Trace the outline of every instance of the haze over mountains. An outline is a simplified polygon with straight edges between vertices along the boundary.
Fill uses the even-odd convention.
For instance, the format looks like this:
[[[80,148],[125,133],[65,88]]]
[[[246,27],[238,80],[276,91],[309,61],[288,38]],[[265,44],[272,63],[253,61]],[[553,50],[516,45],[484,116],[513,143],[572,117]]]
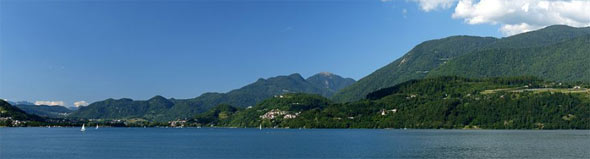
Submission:
[[[34,103],[26,101],[19,101],[15,102],[9,101],[5,101],[12,105],[35,105]]]
[[[70,113],[74,111],[63,106],[58,106],[40,105],[20,104],[13,105],[20,109],[29,114],[37,115],[43,117],[57,118],[61,118],[65,117]]]
[[[4,101],[8,103],[12,106],[16,107],[25,112],[28,114],[35,115],[42,117],[58,118],[62,118],[67,116],[70,113],[78,109],[76,108],[78,107],[67,107],[59,105],[49,105],[37,104],[27,101],[15,101],[17,102],[9,101]]]
[[[590,27],[577,28],[561,25],[554,25],[539,30],[498,39],[489,37],[457,36],[423,42],[415,47],[399,59],[379,69],[336,94],[331,98],[340,102],[353,101],[364,98],[368,93],[413,79],[446,75],[454,75],[466,77],[495,77],[529,75],[536,76],[545,80],[560,81],[590,81],[590,68],[589,64],[590,58]]]
[[[262,78],[253,83],[226,93],[205,93],[198,97],[190,99],[167,99],[161,96],[156,96],[148,100],[142,101],[137,101],[130,99],[109,99],[93,103],[86,107],[82,107],[77,111],[71,114],[70,117],[74,117],[95,119],[102,118],[107,119],[130,118],[139,118],[151,120],[169,120],[187,118],[193,117],[196,114],[206,111],[215,106],[221,104],[227,104],[238,107],[246,107],[251,106],[265,99],[278,95],[289,93],[301,93],[318,94],[327,97],[329,97],[339,90],[355,82],[353,79],[341,77],[337,75],[329,73],[320,73],[305,79],[298,73],[285,76],[279,76],[266,79]]]

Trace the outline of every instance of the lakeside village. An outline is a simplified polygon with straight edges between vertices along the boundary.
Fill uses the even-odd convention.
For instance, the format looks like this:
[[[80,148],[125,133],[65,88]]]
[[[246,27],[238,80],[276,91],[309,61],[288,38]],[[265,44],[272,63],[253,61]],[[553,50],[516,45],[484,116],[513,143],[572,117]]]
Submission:
[[[115,120],[95,119],[82,120],[62,119],[45,119],[45,121],[37,121],[21,120],[17,120],[11,117],[0,117],[0,125],[7,125],[10,127],[79,127],[83,125],[99,125],[102,127],[172,127],[176,128],[189,127],[200,127],[201,125],[196,123],[192,120],[184,119],[165,122],[148,122],[147,120],[139,119],[119,119]]]
[[[79,127],[84,124],[89,125],[99,125],[105,127],[161,127],[165,128],[202,127],[216,127],[216,125],[204,125],[195,119],[179,119],[172,121],[163,122],[153,121],[149,121],[141,118],[119,119],[81,119],[59,118],[45,118],[37,117],[40,119],[36,121],[24,120],[18,120],[11,117],[4,117],[0,116],[0,127],[4,126],[15,127]],[[520,92],[526,91],[537,92],[590,92],[590,89],[579,86],[574,86],[570,88],[551,88],[547,86],[543,88],[530,88],[531,84],[518,88],[512,88],[488,90],[481,92],[483,94],[487,94],[499,91]],[[291,112],[278,109],[272,109],[259,116],[260,120],[291,119],[297,118],[302,112]],[[383,116],[398,113],[398,109],[382,109],[375,113]],[[277,95],[273,98],[284,98],[284,95]],[[414,98],[417,96],[413,94],[406,98]],[[251,109],[254,107],[250,106],[245,109]],[[556,85],[558,86],[562,86],[562,82]],[[300,103],[290,103],[293,105],[297,105]],[[348,117],[348,119],[354,119],[354,117]],[[342,120],[340,117],[336,120]],[[274,128],[278,128],[276,125]]]

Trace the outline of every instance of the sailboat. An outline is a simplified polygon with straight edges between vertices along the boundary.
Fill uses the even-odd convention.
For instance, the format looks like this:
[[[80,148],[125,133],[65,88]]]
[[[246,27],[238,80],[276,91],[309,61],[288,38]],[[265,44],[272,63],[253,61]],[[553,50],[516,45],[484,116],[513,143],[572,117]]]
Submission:
[[[96,129],[100,128],[99,127],[97,123],[95,130]]]
[[[261,131],[262,129],[262,125],[260,123],[259,128]]]
[[[80,130],[82,132],[86,131],[85,126],[84,124],[83,124]]]

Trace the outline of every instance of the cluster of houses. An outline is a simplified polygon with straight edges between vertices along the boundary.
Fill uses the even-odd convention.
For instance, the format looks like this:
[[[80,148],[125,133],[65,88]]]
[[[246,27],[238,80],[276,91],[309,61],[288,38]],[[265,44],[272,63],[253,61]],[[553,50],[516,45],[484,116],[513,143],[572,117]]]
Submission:
[[[170,121],[168,122],[171,127],[184,127],[187,122],[187,120],[176,120],[174,121]]]
[[[18,126],[26,124],[26,121],[14,120],[13,121],[12,117],[0,117],[0,122],[3,123],[7,121],[8,121],[12,122],[10,124],[12,125],[5,125],[8,126]]]
[[[262,119],[273,119],[277,118],[281,116],[284,118],[282,119],[293,119],[297,117],[301,112],[298,112],[294,114],[288,114],[290,113],[286,111],[282,111],[278,109],[272,109],[272,110],[267,112],[259,117]]]

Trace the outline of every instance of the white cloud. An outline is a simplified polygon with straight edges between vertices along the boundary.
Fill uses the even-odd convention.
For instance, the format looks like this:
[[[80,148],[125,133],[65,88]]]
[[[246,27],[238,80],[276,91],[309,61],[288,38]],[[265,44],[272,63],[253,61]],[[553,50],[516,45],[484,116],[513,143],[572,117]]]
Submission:
[[[526,23],[523,23],[519,24],[506,24],[501,27],[500,30],[503,34],[508,35],[512,35],[521,33],[530,31],[535,30],[541,28],[538,26],[532,26]]]
[[[85,101],[76,101],[78,102],[74,102],[74,105],[75,107],[86,106],[90,104]]]
[[[421,9],[427,12],[440,8],[443,9],[447,9],[452,7],[453,5],[457,0],[410,0],[418,3]]]
[[[534,30],[547,26],[557,24],[562,24],[577,27],[581,27],[590,26],[590,0],[477,0],[461,0],[457,1],[449,0],[436,0],[432,1],[424,0],[413,0],[420,4],[423,11],[428,11],[439,8],[449,8],[457,3],[451,18],[462,19],[468,24],[484,24],[501,25],[499,31],[506,35],[511,35]]]
[[[62,101],[37,101],[33,104],[38,105],[42,105],[57,106],[64,106],[64,102]]]

